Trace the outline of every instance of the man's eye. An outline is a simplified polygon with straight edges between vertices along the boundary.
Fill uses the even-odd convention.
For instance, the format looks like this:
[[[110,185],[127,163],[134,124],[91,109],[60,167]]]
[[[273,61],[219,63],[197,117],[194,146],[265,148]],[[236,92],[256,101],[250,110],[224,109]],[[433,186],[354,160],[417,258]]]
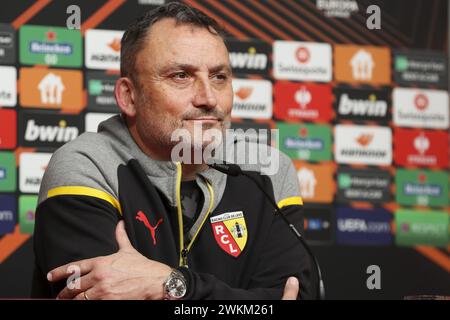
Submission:
[[[184,80],[188,78],[190,76],[185,72],[177,72],[172,75],[172,78],[179,80]]]
[[[223,74],[222,73],[214,75],[214,78],[218,80],[223,80],[221,81],[226,80],[228,79],[226,78],[228,78],[226,74]]]

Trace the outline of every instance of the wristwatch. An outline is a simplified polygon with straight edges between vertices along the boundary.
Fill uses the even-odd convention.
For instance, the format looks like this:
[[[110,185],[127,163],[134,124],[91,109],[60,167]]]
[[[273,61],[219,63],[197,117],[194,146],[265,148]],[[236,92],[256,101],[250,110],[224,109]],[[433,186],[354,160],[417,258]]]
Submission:
[[[180,271],[176,269],[172,269],[172,271],[167,279],[164,283],[164,300],[175,300],[182,299],[186,295],[187,289],[187,284],[186,280],[184,276]]]

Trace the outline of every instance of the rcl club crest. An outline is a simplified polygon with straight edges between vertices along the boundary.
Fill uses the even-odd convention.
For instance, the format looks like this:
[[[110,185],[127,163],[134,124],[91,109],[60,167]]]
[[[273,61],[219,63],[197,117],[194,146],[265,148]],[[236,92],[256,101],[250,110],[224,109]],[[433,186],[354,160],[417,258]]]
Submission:
[[[234,257],[238,257],[245,247],[247,240],[247,229],[245,219],[242,211],[238,211],[234,212],[230,212],[215,216],[210,218],[211,224],[215,238],[222,250]]]

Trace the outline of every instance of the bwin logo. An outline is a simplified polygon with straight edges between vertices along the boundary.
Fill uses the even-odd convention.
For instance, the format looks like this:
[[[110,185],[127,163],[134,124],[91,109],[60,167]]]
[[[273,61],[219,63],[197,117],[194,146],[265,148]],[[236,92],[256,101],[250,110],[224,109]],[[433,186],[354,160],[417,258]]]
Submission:
[[[384,117],[387,112],[387,105],[386,101],[378,100],[374,94],[369,96],[368,100],[356,99],[351,99],[347,94],[343,94],[340,99],[339,106],[339,113],[345,115],[354,114],[352,115],[369,116],[373,116]]]
[[[77,127],[67,127],[67,122],[64,120],[59,121],[59,126],[53,126],[37,125],[34,120],[28,120],[25,135],[25,140],[30,142],[38,140],[42,142],[68,142],[78,137],[79,131]]]
[[[266,54],[257,54],[255,48],[251,47],[248,51],[248,53],[238,52],[231,52],[229,55],[232,68],[238,68],[242,69],[243,68],[260,70],[264,70],[266,67],[268,58]]]

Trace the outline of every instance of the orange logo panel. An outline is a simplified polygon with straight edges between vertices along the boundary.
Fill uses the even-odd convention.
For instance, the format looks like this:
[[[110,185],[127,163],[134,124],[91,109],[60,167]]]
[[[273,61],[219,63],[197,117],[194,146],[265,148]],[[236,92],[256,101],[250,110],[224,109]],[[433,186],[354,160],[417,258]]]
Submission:
[[[342,45],[336,45],[335,48],[334,62],[335,66],[334,69],[336,81],[354,83],[364,83],[378,85],[385,85],[391,83],[391,59],[390,52],[388,48],[368,46]]]
[[[82,73],[78,70],[44,69],[46,68],[20,68],[20,102],[23,107],[33,108],[60,109],[64,111],[77,113],[84,107]]]
[[[328,163],[314,164],[298,161],[294,161],[297,172],[297,176],[300,187],[300,193],[305,203],[311,202],[322,203],[329,203],[333,202],[335,187],[333,177],[334,169],[333,165]]]

